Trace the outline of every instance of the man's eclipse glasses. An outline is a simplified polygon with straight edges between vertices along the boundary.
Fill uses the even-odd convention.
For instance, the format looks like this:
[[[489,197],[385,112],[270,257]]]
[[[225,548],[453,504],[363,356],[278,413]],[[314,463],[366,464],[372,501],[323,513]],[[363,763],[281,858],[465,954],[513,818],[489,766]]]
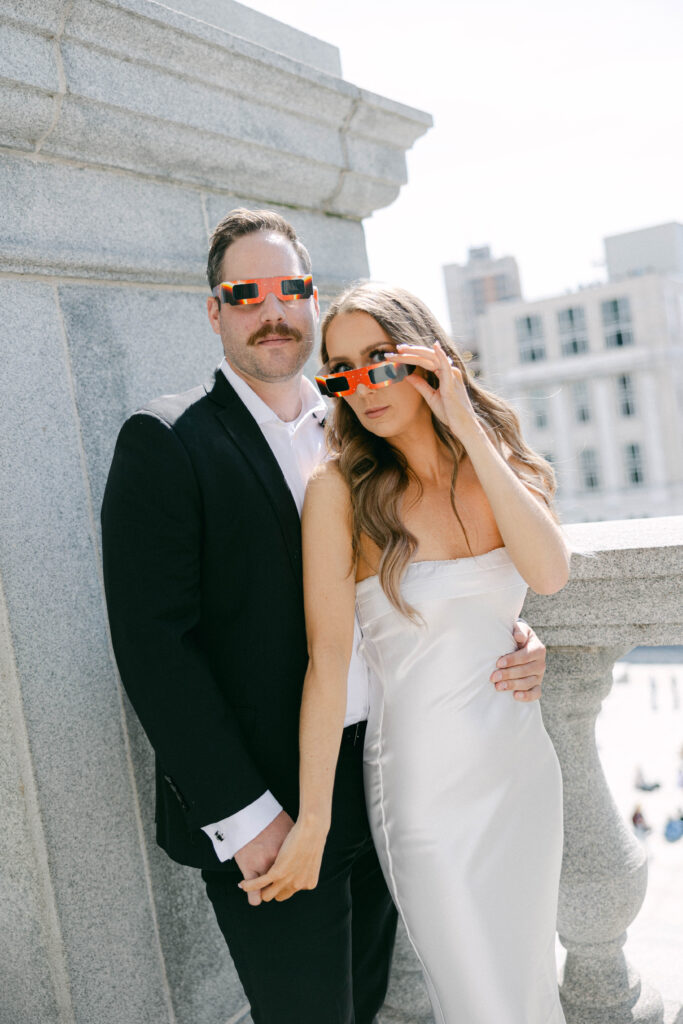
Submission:
[[[329,397],[346,396],[353,394],[361,383],[372,389],[379,389],[398,382],[414,372],[416,366],[390,361],[385,361],[356,369],[332,374],[325,374],[321,372],[314,378],[322,395]]]
[[[270,292],[283,301],[289,301],[308,298],[316,293],[311,274],[294,276],[272,277],[223,282],[212,289],[212,294],[222,303],[226,303],[233,306],[262,303]]]

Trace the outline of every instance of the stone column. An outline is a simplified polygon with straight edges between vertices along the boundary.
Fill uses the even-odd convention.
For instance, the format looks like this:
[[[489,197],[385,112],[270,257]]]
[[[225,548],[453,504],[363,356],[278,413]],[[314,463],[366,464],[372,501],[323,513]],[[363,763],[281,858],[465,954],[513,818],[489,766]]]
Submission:
[[[248,1019],[248,1008],[196,872],[171,863],[153,842],[153,770],[149,746],[121,694],[109,642],[99,566],[99,506],[117,432],[124,418],[155,394],[184,389],[206,379],[223,354],[206,321],[204,269],[209,230],[235,204],[276,207],[295,224],[311,251],[323,301],[368,269],[361,219],[394,199],[406,177],[405,151],[430,124],[428,115],[363,91],[340,78],[337,49],[228,1],[185,0],[194,18],[151,0],[0,0],[0,305],[4,340],[0,372],[0,802],[0,1024],[224,1024]],[[203,22],[219,7],[220,26]]]
[[[600,482],[601,489],[609,494],[616,494],[624,488],[623,459],[617,439],[617,396],[614,376],[595,376],[592,382],[593,388],[592,412],[597,426]]]
[[[555,444],[555,466],[563,496],[567,502],[574,501],[582,489],[582,482],[580,478],[580,463],[578,454],[572,442],[574,434],[569,388],[571,383],[553,381],[546,384],[547,389],[553,389],[553,396],[550,402],[553,440]]]
[[[666,435],[663,419],[657,369],[649,369],[640,372],[636,379],[636,408],[640,432],[632,440],[640,441],[644,467],[645,485],[652,488],[658,497],[665,497],[663,492],[671,476],[667,469],[665,452],[661,441]],[[672,371],[667,366],[667,373]]]

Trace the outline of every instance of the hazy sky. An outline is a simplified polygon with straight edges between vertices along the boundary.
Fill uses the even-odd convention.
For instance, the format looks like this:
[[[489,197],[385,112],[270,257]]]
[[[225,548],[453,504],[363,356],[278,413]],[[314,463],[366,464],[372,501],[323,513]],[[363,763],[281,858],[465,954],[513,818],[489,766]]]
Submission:
[[[401,0],[320,0],[288,6],[280,0],[254,0],[246,4],[340,47],[343,75],[350,82],[433,114],[435,125],[408,153],[408,182],[393,205],[364,221],[372,276],[412,288],[447,322],[441,265],[465,260],[468,246],[490,244],[494,255],[512,254],[518,258],[525,298],[538,298],[604,278],[602,237],[610,234],[674,220],[683,221],[683,0],[576,0],[571,4],[547,0],[421,0],[412,4]]]

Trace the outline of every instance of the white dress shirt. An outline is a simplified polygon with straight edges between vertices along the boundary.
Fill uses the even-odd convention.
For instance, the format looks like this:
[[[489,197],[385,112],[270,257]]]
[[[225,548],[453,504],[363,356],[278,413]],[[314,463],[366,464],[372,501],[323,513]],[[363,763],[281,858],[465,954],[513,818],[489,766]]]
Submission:
[[[223,359],[219,367],[259,426],[284,475],[300,514],[302,509],[307,482],[314,469],[325,457],[324,433],[322,422],[327,413],[326,404],[308,379],[302,376],[301,387],[302,409],[294,421],[283,421]],[[266,791],[256,801],[221,821],[203,827],[203,831],[208,835],[220,862],[228,860],[243,846],[257,836],[281,811],[282,807],[270,792]],[[345,727],[367,719],[369,699],[367,669],[357,649],[362,637],[357,620],[354,627],[354,642],[348,677]]]

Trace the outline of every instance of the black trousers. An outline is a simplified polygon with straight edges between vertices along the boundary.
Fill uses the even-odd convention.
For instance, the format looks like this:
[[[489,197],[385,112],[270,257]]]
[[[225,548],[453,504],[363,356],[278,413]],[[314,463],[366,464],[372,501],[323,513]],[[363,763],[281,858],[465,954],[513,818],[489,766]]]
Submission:
[[[324,854],[319,883],[315,890],[297,893],[287,901],[249,906],[246,895],[236,886],[240,876],[232,872],[201,872],[219,924],[250,1004],[254,1024],[372,1024],[385,998],[396,929],[396,913],[381,872],[369,832],[362,782],[362,740],[354,743],[343,740],[336,773],[331,826]]]

